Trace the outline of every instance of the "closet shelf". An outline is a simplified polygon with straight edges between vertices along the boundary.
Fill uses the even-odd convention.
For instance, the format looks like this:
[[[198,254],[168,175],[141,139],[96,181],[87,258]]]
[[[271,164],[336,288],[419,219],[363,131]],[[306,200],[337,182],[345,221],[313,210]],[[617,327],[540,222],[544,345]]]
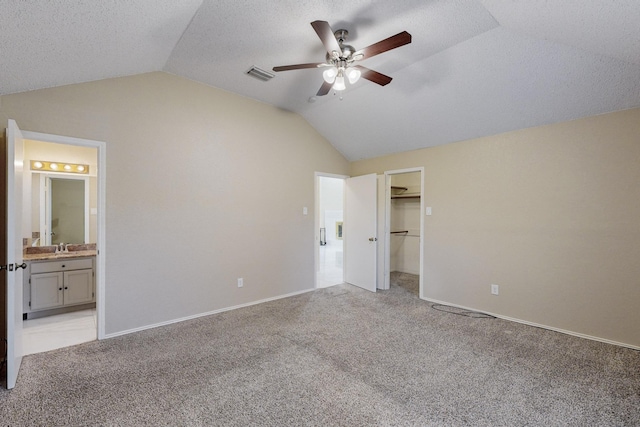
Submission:
[[[414,193],[405,193],[408,189],[408,187],[398,186],[391,186],[392,193],[390,196],[391,199],[419,199],[421,195]]]
[[[405,231],[391,231],[390,234],[399,234],[408,233],[408,230],[403,230]]]

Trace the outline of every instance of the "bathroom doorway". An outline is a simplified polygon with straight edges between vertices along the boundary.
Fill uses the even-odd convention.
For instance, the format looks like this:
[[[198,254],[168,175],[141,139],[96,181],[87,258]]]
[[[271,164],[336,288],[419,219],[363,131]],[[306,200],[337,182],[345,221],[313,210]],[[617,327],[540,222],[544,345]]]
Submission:
[[[343,239],[344,195],[344,176],[316,173],[316,210],[315,214],[316,232],[315,246],[316,272],[316,288],[321,288],[343,283],[344,277],[343,258],[344,260]]]
[[[104,258],[105,154],[106,147],[102,142],[23,131],[25,147],[24,154],[25,173],[23,203],[26,253],[37,254],[63,242],[66,248],[76,246],[85,256],[80,258],[64,258],[68,262],[83,263],[83,269],[91,268],[81,283],[88,283],[89,292],[93,292],[93,301],[68,305],[64,294],[64,306],[38,311],[32,309],[28,277],[24,285],[25,303],[22,342],[24,355],[42,352],[104,338]],[[86,269],[66,272],[63,280],[79,280],[80,273]],[[50,164],[59,164],[63,169],[56,171]],[[38,280],[45,280],[47,273],[39,274]],[[74,172],[70,165],[82,172]],[[74,255],[64,253],[66,257]],[[41,168],[44,163],[48,168]],[[90,252],[95,255],[86,256]]]

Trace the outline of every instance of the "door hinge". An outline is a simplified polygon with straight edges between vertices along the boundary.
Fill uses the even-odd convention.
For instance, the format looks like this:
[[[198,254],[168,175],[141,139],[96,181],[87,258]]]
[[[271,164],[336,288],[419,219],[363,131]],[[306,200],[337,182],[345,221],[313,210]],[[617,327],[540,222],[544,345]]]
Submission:
[[[30,300],[28,304],[29,306],[30,308],[31,306],[31,302]]]

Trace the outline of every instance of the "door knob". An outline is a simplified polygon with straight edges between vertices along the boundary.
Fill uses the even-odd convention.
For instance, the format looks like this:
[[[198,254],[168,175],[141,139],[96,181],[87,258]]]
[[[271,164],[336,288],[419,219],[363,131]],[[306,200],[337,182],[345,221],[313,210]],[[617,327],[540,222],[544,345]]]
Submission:
[[[377,238],[375,237],[370,237],[368,240],[372,242],[377,241]]]
[[[19,265],[16,262],[15,267],[16,272],[19,268],[26,269],[27,265],[27,264],[23,262],[23,263]]]

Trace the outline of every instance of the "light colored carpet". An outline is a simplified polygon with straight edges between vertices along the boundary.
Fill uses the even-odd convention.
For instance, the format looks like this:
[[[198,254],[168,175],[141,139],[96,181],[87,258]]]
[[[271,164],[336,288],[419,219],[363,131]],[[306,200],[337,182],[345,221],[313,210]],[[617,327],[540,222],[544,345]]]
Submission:
[[[11,391],[0,390],[0,424],[15,426],[43,425],[160,426],[376,426],[635,426],[640,425],[640,352],[492,318],[470,318],[434,310],[405,284],[375,294],[344,284],[285,299],[116,338],[25,357],[17,388]]]

